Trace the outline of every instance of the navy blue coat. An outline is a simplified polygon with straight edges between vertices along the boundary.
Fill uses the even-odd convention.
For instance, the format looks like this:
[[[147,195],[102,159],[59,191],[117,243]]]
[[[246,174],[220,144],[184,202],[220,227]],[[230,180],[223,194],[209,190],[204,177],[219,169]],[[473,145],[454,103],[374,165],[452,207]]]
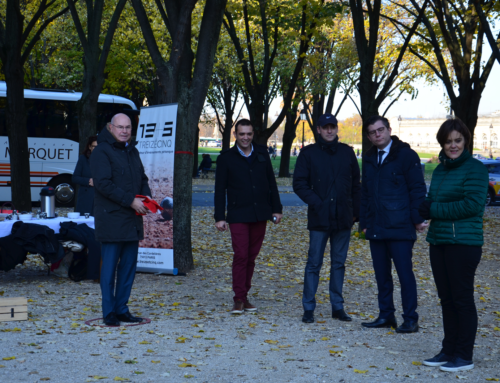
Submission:
[[[397,136],[391,136],[393,141],[389,153],[379,168],[377,164],[378,160],[377,147],[373,147],[363,156],[362,199],[361,203],[360,224],[361,229],[367,229],[366,238],[372,240],[416,240],[416,234],[415,225],[424,222],[418,212],[418,208],[425,198],[426,192],[426,185],[423,177],[420,160],[417,154],[407,143],[400,141]]]
[[[327,231],[331,229],[342,230],[351,229],[353,222],[353,218],[359,218],[360,202],[360,171],[356,156],[352,148],[345,144],[339,143],[338,139],[330,146],[318,143],[304,147],[298,157],[294,172],[293,187],[294,191],[308,206],[308,229],[315,231]],[[332,207],[336,212],[336,221],[332,219]],[[331,206],[332,202],[335,206]]]
[[[79,212],[81,214],[90,213],[93,217],[94,199],[94,187],[90,186],[89,183],[90,178],[92,178],[91,174],[90,165],[90,159],[85,155],[80,155],[80,156],[73,174],[72,179],[73,183],[78,185],[77,204],[76,202],[75,212]]]

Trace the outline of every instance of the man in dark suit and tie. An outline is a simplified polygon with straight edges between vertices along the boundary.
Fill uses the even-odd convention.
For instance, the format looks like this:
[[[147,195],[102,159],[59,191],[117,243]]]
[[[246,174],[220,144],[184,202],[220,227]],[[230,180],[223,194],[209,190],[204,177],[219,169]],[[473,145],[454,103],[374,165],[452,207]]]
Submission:
[[[418,208],[425,198],[426,187],[421,168],[420,160],[416,152],[412,150],[408,144],[403,142],[396,136],[392,136],[388,119],[380,116],[372,116],[365,124],[368,137],[374,146],[363,155],[362,196],[360,218],[360,226],[369,241],[378,289],[379,316],[375,321],[361,324],[367,328],[395,327],[398,333],[418,332],[417,293],[416,283],[412,263],[412,249],[416,238],[416,231],[422,232],[427,225],[418,212]],[[404,323],[397,328],[393,298],[392,258],[400,281]]]

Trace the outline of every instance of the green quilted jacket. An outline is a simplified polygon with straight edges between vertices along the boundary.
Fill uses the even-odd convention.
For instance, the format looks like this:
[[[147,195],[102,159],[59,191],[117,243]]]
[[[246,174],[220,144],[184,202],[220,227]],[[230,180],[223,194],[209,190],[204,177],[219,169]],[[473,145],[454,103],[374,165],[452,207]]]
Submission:
[[[455,160],[449,159],[442,150],[439,156],[441,162],[434,171],[427,199],[433,201],[430,211],[431,221],[426,240],[433,245],[456,244],[462,245],[483,246],[483,216],[485,207],[489,178],[487,169],[481,162],[473,158],[465,149],[461,156]]]

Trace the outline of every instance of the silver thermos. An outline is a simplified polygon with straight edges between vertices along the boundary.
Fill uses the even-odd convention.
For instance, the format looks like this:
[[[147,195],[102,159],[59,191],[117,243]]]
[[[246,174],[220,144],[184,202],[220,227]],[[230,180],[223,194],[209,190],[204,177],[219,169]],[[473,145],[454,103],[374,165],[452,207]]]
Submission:
[[[46,186],[41,189],[40,195],[41,205],[41,209],[42,213],[46,213],[46,218],[55,218],[55,189],[50,186]]]

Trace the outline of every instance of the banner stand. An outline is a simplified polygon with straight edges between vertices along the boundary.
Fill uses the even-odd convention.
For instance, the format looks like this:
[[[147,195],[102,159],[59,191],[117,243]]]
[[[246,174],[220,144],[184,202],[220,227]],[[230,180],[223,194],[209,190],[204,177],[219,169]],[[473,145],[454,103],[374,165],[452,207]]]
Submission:
[[[149,213],[143,217],[144,229],[144,239],[140,241],[137,264],[137,271],[158,274],[178,275],[178,269],[174,267],[173,246],[173,211],[174,205],[173,194],[175,147],[176,124],[178,104],[173,104],[142,107],[139,120],[136,137],[137,143],[136,147],[139,151],[144,170],[148,178],[148,183],[151,190],[151,198],[157,202],[163,209],[159,214]]]
[[[154,273],[156,275],[167,274],[174,275],[178,275],[178,270],[177,268],[171,269],[161,269],[146,267],[140,267],[140,271],[138,267],[137,271],[142,272],[150,273]]]

